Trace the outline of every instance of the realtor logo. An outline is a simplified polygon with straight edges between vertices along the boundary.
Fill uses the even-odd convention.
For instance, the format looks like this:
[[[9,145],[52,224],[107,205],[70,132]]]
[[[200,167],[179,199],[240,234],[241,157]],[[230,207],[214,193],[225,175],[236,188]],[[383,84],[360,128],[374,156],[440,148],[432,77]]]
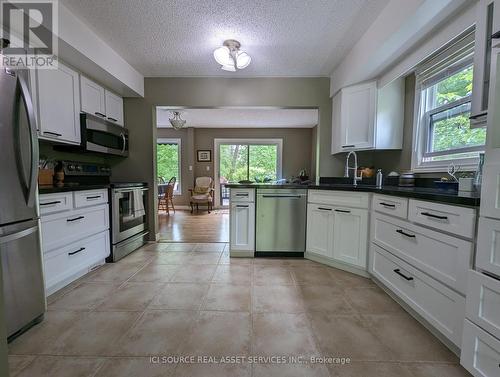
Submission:
[[[0,66],[19,69],[37,68],[42,69],[57,69],[57,62],[58,32],[57,28],[58,24],[57,0],[0,0],[1,37],[8,42],[8,46],[2,49],[0,55],[1,59]]]

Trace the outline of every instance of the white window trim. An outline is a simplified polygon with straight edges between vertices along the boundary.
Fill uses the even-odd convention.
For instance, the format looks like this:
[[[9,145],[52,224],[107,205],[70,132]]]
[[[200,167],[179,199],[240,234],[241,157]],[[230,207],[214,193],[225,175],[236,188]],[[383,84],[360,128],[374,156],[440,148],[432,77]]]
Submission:
[[[179,173],[177,179],[177,190],[174,190],[173,195],[178,196],[182,195],[182,176],[181,178],[182,172],[182,143],[180,138],[157,138],[157,144],[172,144],[174,143],[178,145],[178,169]]]
[[[219,164],[219,149],[220,145],[227,144],[234,144],[257,145],[277,145],[278,149],[277,164],[277,179],[282,179],[282,164],[283,142],[283,138],[214,138],[214,169],[215,191],[215,206],[221,206],[220,199],[220,186],[218,183],[220,179]]]
[[[424,110],[425,104],[421,103],[422,89],[416,84],[415,91],[413,130],[411,168],[413,172],[445,172],[452,161],[455,165],[459,165],[462,171],[476,171],[479,161],[479,157],[474,157],[462,159],[458,159],[443,161],[430,161],[424,162],[423,160],[427,147],[428,133],[429,131],[427,115]],[[470,101],[473,96],[469,96],[455,102],[460,102],[464,103]],[[477,147],[468,148],[474,151]],[[484,152],[485,146],[480,150]],[[465,148],[462,152],[468,152]],[[450,154],[458,152],[450,152]],[[447,107],[446,105],[441,108]]]

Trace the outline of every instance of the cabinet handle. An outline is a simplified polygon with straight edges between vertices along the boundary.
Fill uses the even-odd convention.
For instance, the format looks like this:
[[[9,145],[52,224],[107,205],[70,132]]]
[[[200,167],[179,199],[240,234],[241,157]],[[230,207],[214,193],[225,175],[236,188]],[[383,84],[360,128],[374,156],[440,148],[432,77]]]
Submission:
[[[437,215],[427,212],[421,212],[422,215],[429,217],[443,220],[447,220],[448,218],[447,216],[443,216]]]
[[[354,145],[350,144],[352,145],[343,145],[340,147],[345,148],[353,148],[356,146]]]
[[[351,211],[349,210],[345,210],[335,209],[336,212],[345,213],[351,213]]]
[[[396,232],[410,238],[416,238],[416,235],[407,233],[402,230],[403,229],[399,229],[397,230],[396,231]]]
[[[474,120],[482,117],[486,117],[487,115],[487,113],[485,112],[483,113],[475,114],[470,116],[469,119],[470,120]]]
[[[236,205],[237,208],[247,208],[250,206],[246,205]]]
[[[85,249],[85,247],[83,247],[73,252],[69,252],[68,255],[71,256],[81,252],[82,251],[86,250]]]
[[[235,196],[240,197],[248,197],[248,193],[245,193],[241,194],[235,194]]]
[[[95,115],[102,117],[106,118],[104,117],[106,117],[105,114],[99,112],[95,112]]]
[[[112,121],[117,122],[117,119],[111,117],[107,117],[107,119]]]
[[[60,201],[53,201],[49,202],[41,203],[39,204],[40,206],[53,205],[58,204],[62,202]]]
[[[43,131],[44,134],[47,134],[52,135],[58,137],[62,136],[62,134],[48,131]]]
[[[400,272],[400,269],[394,269],[393,271],[397,274],[399,275],[408,281],[411,281],[415,279],[413,277],[409,277]]]
[[[78,217],[70,219],[67,219],[67,222],[71,222],[75,221],[86,218],[83,216],[78,216]]]
[[[331,211],[332,209],[331,208],[317,207],[318,210]]]
[[[87,200],[91,200],[101,198],[101,196],[99,195],[95,196],[90,196],[86,197]]]
[[[396,207],[396,205],[383,202],[380,202],[379,204],[385,207],[394,208]]]

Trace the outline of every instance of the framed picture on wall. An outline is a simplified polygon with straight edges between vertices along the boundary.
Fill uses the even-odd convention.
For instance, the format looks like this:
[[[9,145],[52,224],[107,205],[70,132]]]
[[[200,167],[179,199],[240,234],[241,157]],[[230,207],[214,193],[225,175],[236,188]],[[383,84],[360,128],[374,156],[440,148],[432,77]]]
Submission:
[[[211,150],[198,150],[197,153],[197,161],[200,162],[211,162]]]

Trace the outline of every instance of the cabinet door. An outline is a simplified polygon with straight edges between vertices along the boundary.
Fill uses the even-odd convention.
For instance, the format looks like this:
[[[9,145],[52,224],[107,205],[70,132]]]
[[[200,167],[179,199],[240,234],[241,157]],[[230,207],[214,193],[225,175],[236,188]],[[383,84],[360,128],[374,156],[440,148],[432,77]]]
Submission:
[[[40,138],[55,140],[67,143],[80,143],[80,125],[79,114],[80,102],[78,73],[63,64],[59,62],[57,70],[37,70],[36,75],[38,118]]]
[[[81,92],[81,109],[82,111],[90,114],[99,116],[104,118],[106,116],[105,103],[105,89],[96,83],[90,80],[83,76],[80,76]]]
[[[481,217],[479,221],[477,238],[476,259],[476,267],[494,275],[500,276],[500,221]]]
[[[325,205],[309,204],[308,206],[307,219],[307,226],[306,251],[316,253],[333,259],[332,241],[333,227],[333,207]]]
[[[122,97],[116,95],[106,90],[105,91],[105,102],[106,116],[108,120],[122,126],[124,125],[123,118],[123,101]]]
[[[342,89],[341,106],[341,150],[346,151],[361,149],[370,149],[374,147],[374,136],[375,118],[377,93],[376,82],[369,82],[371,83],[357,85]]]
[[[482,181],[481,198],[480,211],[480,215],[484,217],[489,217],[497,219],[500,219],[500,164],[486,164],[483,171],[484,173]]]
[[[254,251],[255,247],[255,203],[232,203],[230,211],[230,244],[231,250]]]
[[[367,269],[367,242],[368,220],[368,210],[345,208],[334,208],[333,255],[334,259]]]

